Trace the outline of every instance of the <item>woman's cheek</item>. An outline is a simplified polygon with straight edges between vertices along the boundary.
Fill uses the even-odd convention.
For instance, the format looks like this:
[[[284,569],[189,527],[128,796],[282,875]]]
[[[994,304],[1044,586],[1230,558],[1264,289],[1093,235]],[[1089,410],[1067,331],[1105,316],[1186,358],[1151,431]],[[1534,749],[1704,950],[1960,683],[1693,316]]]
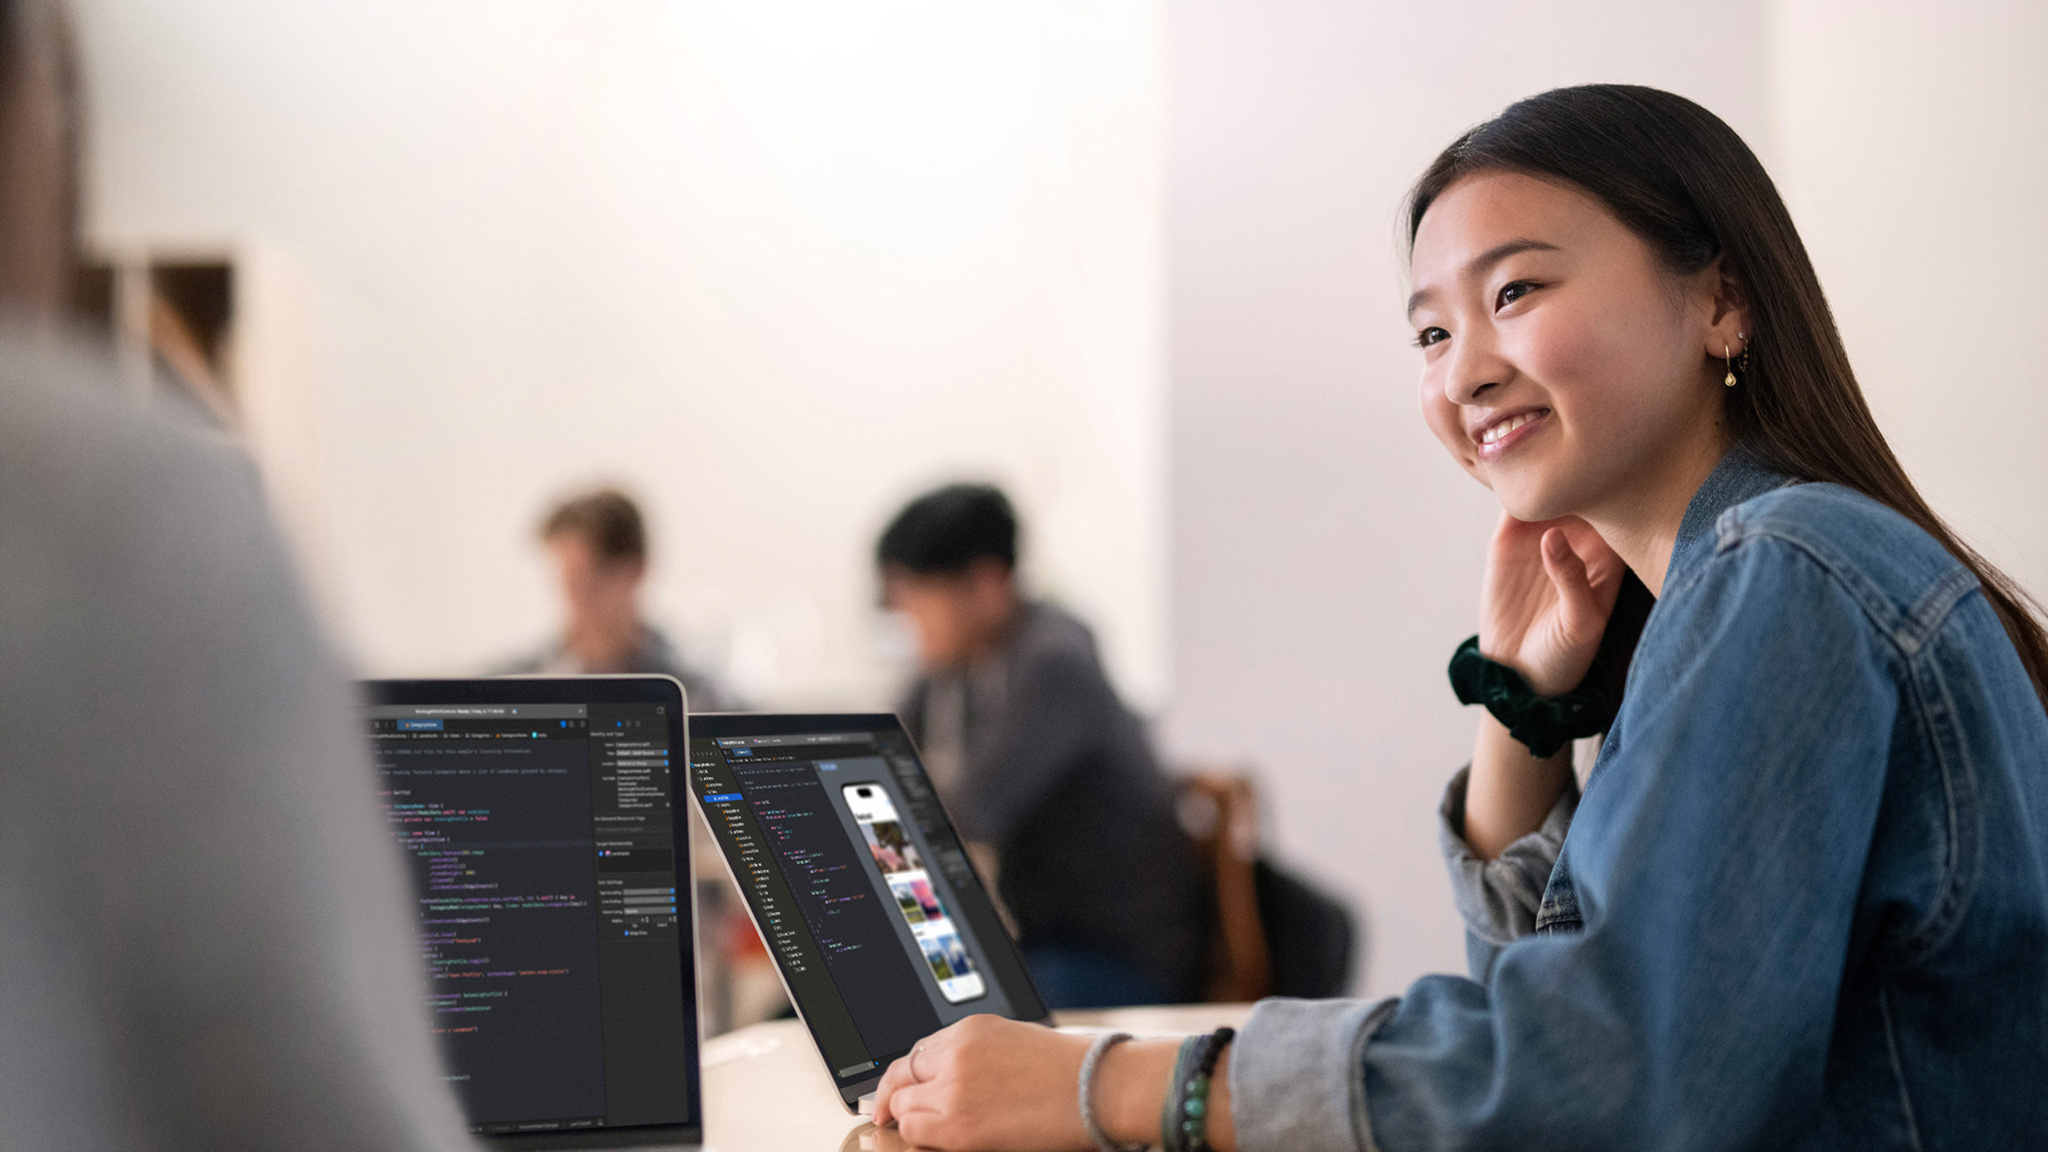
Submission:
[[[1614,436],[1618,424],[1626,424],[1643,398],[1642,366],[1633,362],[1639,355],[1616,337],[1615,328],[1560,312],[1539,330],[1529,333],[1530,338],[1520,351],[1521,363],[1543,388],[1566,443],[1574,445],[1574,453],[1599,453],[1613,448],[1605,442]]]
[[[1484,483],[1486,479],[1478,464],[1476,453],[1464,431],[1462,415],[1457,406],[1446,397],[1441,387],[1433,383],[1429,373],[1425,372],[1422,379],[1420,394],[1421,407],[1426,424],[1458,464]]]
[[[1603,392],[1602,376],[1613,368],[1615,351],[1601,326],[1560,308],[1526,331],[1527,339],[1517,358],[1531,377],[1540,382],[1557,407],[1566,407],[1581,394]]]

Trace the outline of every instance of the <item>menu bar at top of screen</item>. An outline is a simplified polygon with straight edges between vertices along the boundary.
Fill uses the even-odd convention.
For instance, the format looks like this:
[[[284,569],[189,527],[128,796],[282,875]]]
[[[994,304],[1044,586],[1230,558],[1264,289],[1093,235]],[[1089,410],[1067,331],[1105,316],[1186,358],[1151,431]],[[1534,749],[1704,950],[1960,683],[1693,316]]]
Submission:
[[[838,733],[732,738],[719,738],[713,742],[722,748],[809,746],[841,744],[874,744],[877,738],[873,732],[844,732]]]
[[[429,718],[550,720],[567,719],[588,719],[589,707],[585,704],[464,704],[460,705],[373,705],[363,709],[363,715],[372,719]]]

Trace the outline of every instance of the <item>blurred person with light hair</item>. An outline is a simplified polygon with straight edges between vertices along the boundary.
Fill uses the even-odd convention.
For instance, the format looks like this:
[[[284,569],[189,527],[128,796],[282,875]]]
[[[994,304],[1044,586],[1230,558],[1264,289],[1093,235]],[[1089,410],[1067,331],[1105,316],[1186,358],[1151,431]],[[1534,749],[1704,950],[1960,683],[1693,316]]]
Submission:
[[[409,886],[378,809],[372,770],[337,659],[317,627],[266,509],[250,459],[226,434],[162,392],[138,399],[105,353],[64,330],[74,252],[78,103],[63,11],[52,0],[0,0],[0,749],[0,1145],[44,1150],[453,1149],[471,1146],[431,1041]]]
[[[644,515],[635,500],[619,489],[605,486],[559,502],[542,521],[539,535],[555,569],[564,607],[564,628],[560,637],[546,647],[502,669],[505,674],[661,674],[675,677],[684,685],[689,709],[697,712],[730,711],[741,705],[715,678],[686,662],[665,634],[645,621],[640,598],[648,571],[649,547]]]

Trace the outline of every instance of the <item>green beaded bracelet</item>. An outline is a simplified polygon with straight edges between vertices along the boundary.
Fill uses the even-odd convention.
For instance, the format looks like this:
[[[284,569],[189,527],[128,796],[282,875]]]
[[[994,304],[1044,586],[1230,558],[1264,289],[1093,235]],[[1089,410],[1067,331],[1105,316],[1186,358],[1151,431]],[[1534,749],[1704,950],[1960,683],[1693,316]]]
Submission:
[[[1176,1075],[1173,1090],[1169,1095],[1167,1116],[1163,1117],[1162,1145],[1169,1152],[1213,1152],[1207,1138],[1208,1102],[1214,1072],[1225,1048],[1235,1036],[1234,1029],[1223,1027],[1206,1036],[1192,1037],[1183,1044],[1180,1058],[1176,1063]]]
[[[1163,1152],[1188,1152],[1181,1123],[1182,1087],[1191,1077],[1197,1064],[1202,1036],[1188,1036],[1180,1046],[1169,1086],[1162,1106],[1160,1146]]]

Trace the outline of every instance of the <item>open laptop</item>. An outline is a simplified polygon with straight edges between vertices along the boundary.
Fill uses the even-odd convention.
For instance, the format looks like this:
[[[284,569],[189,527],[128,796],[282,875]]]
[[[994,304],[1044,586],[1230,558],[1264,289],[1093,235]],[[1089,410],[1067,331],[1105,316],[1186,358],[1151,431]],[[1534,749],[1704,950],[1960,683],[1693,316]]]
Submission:
[[[1050,1016],[925,774],[914,747],[895,716],[886,714],[778,715],[734,713],[691,717],[690,786],[789,993],[849,1111],[860,1112],[889,1064],[935,1030],[969,1015],[987,1013],[1040,1022]]]
[[[666,676],[367,681],[365,720],[391,830],[412,870],[432,1021],[454,1090],[483,1141],[507,1149],[695,1147],[703,1137],[686,822],[674,811],[670,759],[688,746],[682,686]]]

